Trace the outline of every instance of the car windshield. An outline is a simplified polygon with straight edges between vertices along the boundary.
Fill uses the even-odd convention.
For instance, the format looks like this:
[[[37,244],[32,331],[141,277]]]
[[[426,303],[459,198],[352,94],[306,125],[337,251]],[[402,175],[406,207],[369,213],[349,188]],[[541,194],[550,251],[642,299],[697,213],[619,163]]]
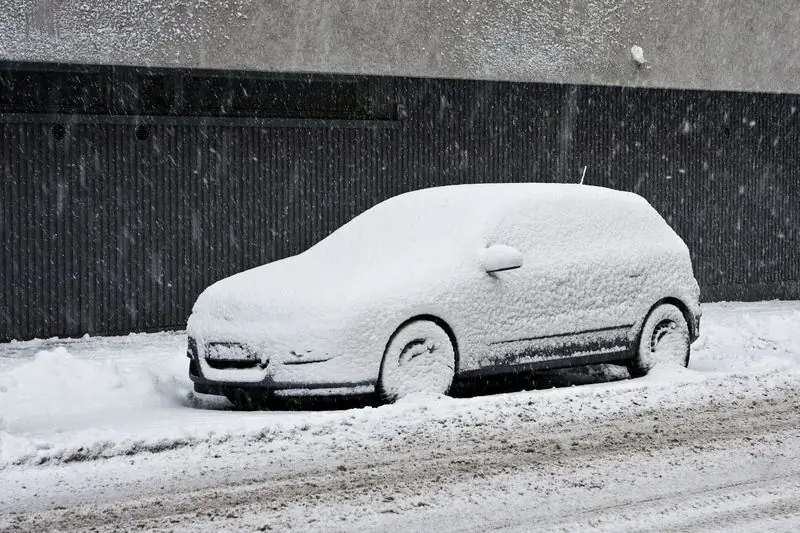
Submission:
[[[410,253],[440,254],[471,246],[480,246],[481,229],[485,224],[485,210],[475,194],[447,195],[433,189],[426,194],[410,194],[394,198],[379,204],[360,215],[335,231],[308,251],[314,254],[321,254],[331,259],[339,258],[349,260],[356,258],[385,259],[398,258]]]

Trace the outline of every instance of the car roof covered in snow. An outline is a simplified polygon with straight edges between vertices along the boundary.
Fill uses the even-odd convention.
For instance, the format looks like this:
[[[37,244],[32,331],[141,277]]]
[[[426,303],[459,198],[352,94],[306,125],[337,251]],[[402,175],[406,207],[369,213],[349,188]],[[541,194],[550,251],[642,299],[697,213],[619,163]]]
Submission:
[[[575,232],[622,231],[626,228],[651,234],[654,228],[666,228],[664,221],[643,198],[633,193],[586,185],[543,183],[511,183],[507,184],[472,184],[437,187],[413,191],[390,198],[359,215],[312,248],[313,253],[331,251],[344,247],[370,254],[383,253],[397,254],[412,250],[421,251],[428,246],[437,249],[489,244],[503,232],[529,232],[535,230],[544,236],[551,227],[553,238],[562,239]]]
[[[552,203],[564,202],[568,203],[577,199],[589,199],[593,201],[612,202],[626,201],[643,202],[643,198],[633,193],[589,185],[554,183],[485,183],[483,184],[467,184],[443,186],[419,189],[389,198],[376,206],[404,203],[432,203],[442,206],[474,207],[491,205],[498,206],[514,205],[521,200]]]

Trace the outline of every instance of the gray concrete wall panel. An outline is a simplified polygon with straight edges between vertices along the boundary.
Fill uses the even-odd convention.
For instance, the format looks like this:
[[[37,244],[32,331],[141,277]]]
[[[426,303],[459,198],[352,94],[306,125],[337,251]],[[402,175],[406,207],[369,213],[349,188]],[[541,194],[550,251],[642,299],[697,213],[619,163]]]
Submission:
[[[464,78],[800,93],[800,3],[795,0],[502,0],[490,2],[459,0],[368,1],[360,0],[176,0],[131,0],[123,2],[77,2],[70,0],[0,0],[0,59],[281,71],[300,71]],[[640,67],[629,53],[633,45],[642,46],[646,63]]]

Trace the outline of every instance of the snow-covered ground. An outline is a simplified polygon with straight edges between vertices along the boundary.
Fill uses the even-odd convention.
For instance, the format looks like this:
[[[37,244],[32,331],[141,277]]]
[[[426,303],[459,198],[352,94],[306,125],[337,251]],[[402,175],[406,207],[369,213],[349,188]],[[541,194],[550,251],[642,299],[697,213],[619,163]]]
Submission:
[[[447,523],[450,530],[617,529],[699,529],[754,530],[765,527],[792,532],[800,527],[800,302],[704,304],[701,337],[694,345],[690,368],[660,370],[645,378],[628,380],[617,366],[540,378],[538,383],[588,381],[586,385],[457,398],[417,397],[391,406],[246,413],[231,411],[225,399],[195,395],[188,380],[183,333],[142,334],[122,337],[20,342],[0,345],[0,530],[115,528],[114,518],[149,528],[202,531],[263,527],[333,530],[394,528],[403,523],[416,531]]]

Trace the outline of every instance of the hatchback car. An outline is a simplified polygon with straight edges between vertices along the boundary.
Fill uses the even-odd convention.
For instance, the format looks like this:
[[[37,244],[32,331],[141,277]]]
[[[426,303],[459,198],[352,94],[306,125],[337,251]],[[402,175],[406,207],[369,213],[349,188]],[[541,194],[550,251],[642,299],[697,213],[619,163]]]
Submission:
[[[697,338],[700,318],[699,291],[686,245],[649,203],[636,194],[589,186],[527,183],[447,186],[421,190],[392,197],[361,214],[303,253],[231,276],[208,287],[197,299],[188,322],[190,373],[196,392],[225,395],[240,408],[253,407],[268,394],[319,394],[376,392],[387,402],[415,393],[446,394],[457,378],[599,363],[627,364],[633,375],[642,375],[658,364],[688,365],[691,343]]]

